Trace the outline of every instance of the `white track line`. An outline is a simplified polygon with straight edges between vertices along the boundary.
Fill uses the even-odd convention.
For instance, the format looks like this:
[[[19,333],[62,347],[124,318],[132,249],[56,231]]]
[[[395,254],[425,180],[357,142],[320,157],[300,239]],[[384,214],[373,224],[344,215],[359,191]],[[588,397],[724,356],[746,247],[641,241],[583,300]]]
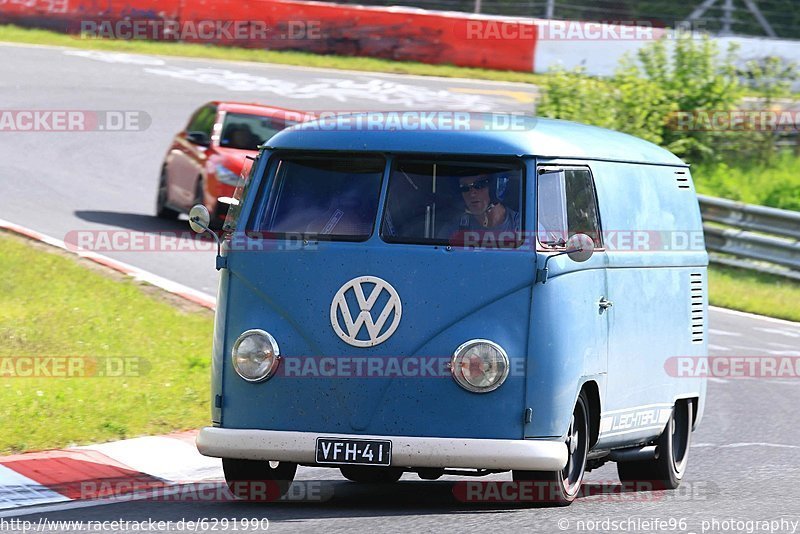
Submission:
[[[763,316],[755,314],[713,306],[709,306],[709,309],[718,312],[725,313],[742,317],[765,321],[792,327],[796,328],[800,328],[800,323],[787,320]]]
[[[122,51],[106,50],[94,50],[100,52],[112,54],[124,54],[154,57],[165,60],[183,61],[206,64],[239,65],[247,67],[263,67],[271,69],[283,69],[305,73],[312,72],[327,75],[343,74],[364,77],[371,76],[394,80],[401,79],[408,79],[480,86],[503,86],[523,90],[527,89],[533,94],[539,92],[539,85],[523,82],[500,81],[430,75],[407,74],[373,71],[304,66],[287,64],[257,61],[235,60],[216,58],[203,58],[175,55],[150,54],[144,53],[130,53]],[[35,44],[8,42],[0,42],[0,46],[8,47],[45,49],[65,51],[81,50],[85,49],[60,45]]]
[[[160,288],[168,292],[210,309],[215,309],[216,299],[212,296],[179,283],[167,279],[139,268],[87,250],[74,247],[69,247],[62,241],[9,221],[0,219],[0,229],[4,229],[19,235],[53,246],[127,275],[138,281],[141,281]]]
[[[711,328],[709,328],[709,333],[713,335],[738,337],[742,336],[742,334],[737,332],[733,332]]]

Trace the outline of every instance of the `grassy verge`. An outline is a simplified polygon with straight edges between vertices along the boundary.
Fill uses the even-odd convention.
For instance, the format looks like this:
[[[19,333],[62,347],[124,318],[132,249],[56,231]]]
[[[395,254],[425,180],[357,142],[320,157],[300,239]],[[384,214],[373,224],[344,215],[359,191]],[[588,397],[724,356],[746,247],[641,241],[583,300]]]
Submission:
[[[713,265],[709,270],[709,287],[710,301],[712,305],[744,311],[768,316],[796,321],[800,321],[800,282],[793,281],[777,276],[724,266]]]
[[[82,39],[78,36],[44,30],[23,28],[12,25],[0,25],[0,41],[33,44],[64,46],[77,48],[143,54],[244,61],[311,67],[404,74],[539,84],[545,75],[521,72],[459,67],[450,65],[432,65],[416,62],[409,62],[372,58],[326,55],[289,51],[279,51],[197,44],[160,42],[135,40]]]
[[[730,166],[725,164],[711,165],[698,165],[691,170],[698,192],[704,194],[738,200],[749,203],[770,206],[778,208],[800,211],[800,158],[786,151],[773,165],[754,164]]]
[[[209,372],[212,332],[211,311],[177,306],[148,286],[144,286],[78,260],[0,232],[0,302],[0,415],[3,431],[0,435],[0,454],[118,439],[145,434],[157,434],[202,426],[209,418]],[[10,377],[9,371],[25,357],[79,357],[88,375],[94,368],[114,376],[69,378],[61,377]],[[26,372],[26,368],[18,367],[13,372]]]

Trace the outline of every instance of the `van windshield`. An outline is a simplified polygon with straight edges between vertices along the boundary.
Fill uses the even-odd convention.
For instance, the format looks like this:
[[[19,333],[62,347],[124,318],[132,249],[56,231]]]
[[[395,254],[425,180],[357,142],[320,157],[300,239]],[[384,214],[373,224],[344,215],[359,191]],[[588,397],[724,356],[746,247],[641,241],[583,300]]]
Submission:
[[[396,162],[391,174],[381,235],[385,241],[404,243],[466,245],[493,248],[512,248],[519,245],[522,220],[521,193],[523,170],[519,163],[512,164],[484,162],[469,163],[435,160],[401,159]]]
[[[269,237],[282,238],[303,236],[303,238],[353,241],[366,240],[372,232],[375,222],[385,161],[382,157],[361,156],[357,157],[327,156],[314,157],[289,156],[278,159],[272,166],[272,180],[267,192],[267,203],[258,202],[265,207],[260,213],[256,213],[246,230]]]

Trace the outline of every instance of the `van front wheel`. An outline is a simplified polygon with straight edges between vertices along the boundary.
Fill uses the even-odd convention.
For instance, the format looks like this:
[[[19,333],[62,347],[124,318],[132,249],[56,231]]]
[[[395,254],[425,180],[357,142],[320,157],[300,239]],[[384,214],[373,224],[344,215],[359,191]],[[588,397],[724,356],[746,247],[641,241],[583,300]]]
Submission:
[[[297,464],[293,463],[249,460],[222,458],[222,464],[227,486],[236,497],[242,500],[260,502],[269,502],[276,501],[287,493],[295,476]]]
[[[567,463],[563,470],[554,472],[532,471],[513,471],[513,478],[515,482],[532,484],[532,488],[520,488],[520,495],[531,495],[534,501],[564,506],[572,503],[578,495],[584,476],[589,447],[589,415],[588,402],[584,392],[580,393],[571,419],[566,441],[568,452],[568,458]]]
[[[677,402],[664,431],[656,442],[658,457],[652,460],[628,462],[618,462],[617,467],[619,477],[622,482],[632,482],[637,483],[637,487],[642,491],[650,489],[656,490],[675,489],[679,487],[687,467],[693,420],[693,403],[691,399]]]

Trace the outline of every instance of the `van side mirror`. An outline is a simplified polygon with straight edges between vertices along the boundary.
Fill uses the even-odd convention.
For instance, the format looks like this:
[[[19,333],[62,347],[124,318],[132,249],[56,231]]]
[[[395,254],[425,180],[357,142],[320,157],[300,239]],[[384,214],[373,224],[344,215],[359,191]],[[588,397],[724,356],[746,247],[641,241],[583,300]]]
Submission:
[[[586,261],[592,257],[594,249],[594,242],[591,237],[585,234],[579,233],[573,235],[567,240],[566,247],[566,251],[570,259],[578,263],[581,263]]]
[[[201,234],[209,230],[210,220],[210,214],[207,208],[201,204],[197,204],[192,207],[189,213],[189,224],[191,229],[196,233]]]
[[[191,229],[198,234],[202,234],[208,232],[214,239],[217,245],[216,268],[218,270],[227,267],[227,257],[221,255],[221,242],[218,235],[210,229],[210,214],[207,208],[201,204],[197,204],[190,209],[189,216],[189,224]]]
[[[571,236],[566,243],[566,249],[555,254],[550,255],[546,257],[543,268],[537,270],[535,282],[547,283],[548,275],[548,264],[551,258],[567,254],[571,260],[580,263],[587,261],[593,255],[594,247],[594,242],[590,236],[579,233]]]

